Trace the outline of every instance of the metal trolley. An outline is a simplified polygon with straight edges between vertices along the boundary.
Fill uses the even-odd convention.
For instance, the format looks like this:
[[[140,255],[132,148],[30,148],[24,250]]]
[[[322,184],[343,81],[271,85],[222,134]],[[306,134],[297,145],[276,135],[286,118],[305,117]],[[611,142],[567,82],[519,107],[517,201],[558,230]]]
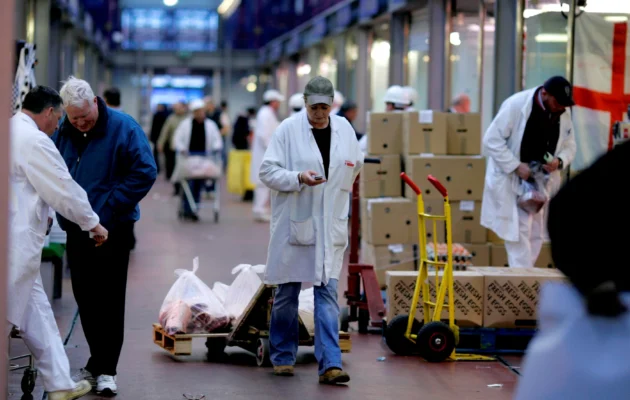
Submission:
[[[399,315],[390,321],[385,334],[385,340],[389,348],[397,354],[402,355],[418,354],[429,362],[441,362],[447,359],[473,361],[495,361],[492,357],[467,354],[457,354],[455,349],[459,341],[459,328],[455,323],[454,316],[455,312],[453,282],[453,251],[451,225],[451,210],[447,190],[437,179],[429,175],[428,180],[441,194],[444,198],[444,215],[430,215],[425,213],[422,193],[418,186],[403,172],[401,177],[405,182],[417,195],[417,203],[419,223],[419,243],[421,256],[419,269],[409,315]],[[436,230],[438,221],[445,221],[447,229],[447,261],[439,261],[435,259],[429,259],[427,253],[426,224],[429,220],[432,224],[434,248],[438,248]],[[423,324],[414,319],[421,293],[424,316]],[[435,285],[437,292],[435,301],[431,301],[429,286],[429,278],[435,279]],[[442,322],[441,317],[444,308],[448,309],[448,323]]]
[[[195,214],[198,212],[198,207],[188,182],[191,180],[203,180],[206,189],[209,185],[213,186],[212,192],[214,196],[212,204],[215,224],[219,222],[220,208],[220,198],[221,194],[220,187],[220,181],[222,174],[223,157],[220,150],[210,153],[202,153],[178,154],[177,163],[183,165],[186,161],[188,157],[202,157],[211,161],[217,165],[221,170],[221,174],[219,176],[211,177],[205,177],[187,176],[183,177],[178,180],[184,195],[185,199],[189,206],[191,211]],[[182,205],[179,207],[178,216],[181,220],[186,216]]]
[[[21,382],[21,388],[23,395],[21,400],[32,400],[33,398],[32,394],[34,390],[37,377],[37,371],[34,364],[34,357],[30,354],[13,357],[9,357],[9,372],[24,370],[24,373]],[[11,340],[20,339],[22,338],[17,330],[13,329],[9,336],[9,352],[6,354],[10,354]],[[16,364],[22,360],[28,360],[25,365]]]

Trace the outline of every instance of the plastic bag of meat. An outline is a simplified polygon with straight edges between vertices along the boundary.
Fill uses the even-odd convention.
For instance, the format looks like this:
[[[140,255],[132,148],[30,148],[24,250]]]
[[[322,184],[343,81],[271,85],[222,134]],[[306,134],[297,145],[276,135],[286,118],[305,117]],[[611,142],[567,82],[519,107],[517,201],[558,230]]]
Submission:
[[[208,286],[196,276],[199,265],[198,257],[193,260],[193,270],[176,269],[175,274],[178,278],[167,294],[159,313],[159,321],[167,334],[172,335],[179,333],[208,333],[227,326],[231,322],[226,311],[221,302]]]
[[[225,300],[230,287],[230,286],[227,285],[221,282],[215,282],[212,288],[213,293],[214,293],[223,305],[225,306]]]
[[[232,269],[232,275],[238,274],[234,281],[230,286],[226,295],[224,304],[229,316],[234,319],[238,319],[243,313],[260,288],[263,282],[259,274],[264,273],[265,265],[257,265],[253,266],[248,264],[241,264]]]

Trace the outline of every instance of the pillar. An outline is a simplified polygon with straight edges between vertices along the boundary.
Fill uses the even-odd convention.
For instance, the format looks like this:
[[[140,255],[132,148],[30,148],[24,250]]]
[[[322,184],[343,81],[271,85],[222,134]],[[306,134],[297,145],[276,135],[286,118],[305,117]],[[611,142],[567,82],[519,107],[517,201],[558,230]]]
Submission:
[[[213,83],[212,90],[212,95],[211,95],[215,105],[218,106],[220,105],[222,90],[221,86],[222,84],[222,74],[221,69],[217,68],[213,69],[212,82]]]
[[[389,77],[389,85],[404,85],[405,79],[405,68],[407,56],[408,24],[409,17],[408,17],[407,13],[393,13],[390,18],[390,54]]]
[[[450,1],[444,0],[429,0],[428,4],[430,17],[430,22],[429,27],[430,31],[429,54],[430,59],[429,66],[429,78],[428,105],[430,109],[441,110],[447,108],[449,102],[447,94],[450,95],[450,60],[447,59],[450,52]]]
[[[224,86],[225,90],[223,96],[224,97],[218,101],[224,100],[228,103],[228,107],[230,107],[230,94],[232,90],[232,77],[233,71],[232,50],[232,46],[229,42],[225,44],[225,48],[224,53],[225,53],[224,62],[224,74],[225,72]]]
[[[493,114],[497,113],[503,101],[522,88],[522,36],[523,26],[522,5],[525,0],[504,0],[495,2],[495,46],[494,50],[495,58],[494,72],[495,76]]]
[[[48,86],[58,89],[59,83],[62,79],[61,73],[62,57],[62,28],[61,13],[59,10],[55,10],[50,21],[50,37],[49,42],[50,44],[48,68]],[[39,56],[39,45],[37,53]]]
[[[2,125],[0,137],[0,287],[7,288],[8,252],[8,224],[9,162],[9,152],[10,146],[8,133],[11,104],[11,95],[0,96],[0,120]],[[8,55],[0,59],[0,93],[12,93],[12,84],[14,80],[14,50],[13,29],[15,0],[8,0],[3,3],[3,8],[0,14],[0,54]],[[6,357],[0,364],[0,393],[7,394],[7,364]],[[7,303],[6,290],[2,290],[4,294],[0,300],[0,321],[6,322]],[[7,336],[3,333],[0,337],[0,348],[8,349]],[[23,0],[17,0],[19,4]]]
[[[298,57],[291,57],[287,64],[288,72],[288,82],[287,86],[288,90],[287,96],[291,96],[296,93],[302,92],[304,88],[299,88],[299,81],[297,73],[298,61]]]
[[[27,17],[28,1],[20,0],[16,3],[15,7],[14,22],[15,20],[14,31],[14,38],[18,40],[26,40],[26,23]]]
[[[347,46],[347,37],[344,33],[334,39],[335,43],[335,59],[337,63],[337,90],[344,94],[345,98],[349,99],[352,97],[352,93],[349,93],[349,87],[348,82],[346,46]]]
[[[63,28],[62,34],[61,57],[61,63],[60,70],[61,80],[64,81],[71,75],[76,73],[74,67],[76,43],[72,28]],[[60,86],[59,84],[55,86]]]
[[[356,82],[356,100],[358,117],[355,123],[357,132],[366,132],[367,125],[366,120],[367,113],[371,108],[371,88],[368,64],[370,58],[371,44],[371,32],[364,28],[359,28],[357,31],[358,59],[356,63],[356,72],[355,76]]]
[[[50,37],[51,5],[51,0],[35,0],[35,32],[34,41],[37,46],[36,50],[36,54],[38,61],[38,65],[35,69],[35,76],[38,85],[50,85],[49,70],[49,58],[51,41]]]

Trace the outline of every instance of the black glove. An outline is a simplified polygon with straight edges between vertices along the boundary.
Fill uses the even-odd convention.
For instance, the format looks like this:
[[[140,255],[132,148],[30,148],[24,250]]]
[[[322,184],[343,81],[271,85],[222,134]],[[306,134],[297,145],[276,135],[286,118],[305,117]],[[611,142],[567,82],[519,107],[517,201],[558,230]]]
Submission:
[[[587,296],[587,307],[588,311],[591,315],[611,318],[615,318],[628,311],[627,307],[622,303],[615,285],[611,280],[600,285],[591,291]]]

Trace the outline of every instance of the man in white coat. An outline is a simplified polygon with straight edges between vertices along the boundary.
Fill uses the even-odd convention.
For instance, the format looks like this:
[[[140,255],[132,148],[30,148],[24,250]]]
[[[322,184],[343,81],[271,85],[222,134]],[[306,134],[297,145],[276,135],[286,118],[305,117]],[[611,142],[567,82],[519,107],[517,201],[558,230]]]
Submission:
[[[515,94],[505,101],[487,131],[483,139],[483,152],[487,159],[487,166],[481,214],[481,225],[495,232],[505,243],[508,256],[508,262],[511,267],[533,267],[539,255],[546,233],[544,224],[546,207],[537,213],[530,214],[518,206],[518,199],[521,194],[521,180],[528,180],[531,176],[530,163],[537,162],[544,165],[544,171],[548,174],[547,193],[554,194],[561,185],[561,170],[569,165],[575,157],[576,145],[569,107],[573,105],[571,84],[563,77],[552,77],[542,86]]]
[[[263,98],[264,104],[257,113],[252,148],[251,172],[250,179],[256,186],[254,194],[253,209],[254,219],[259,222],[268,222],[270,219],[269,204],[270,196],[270,190],[262,182],[259,177],[260,166],[273,134],[280,124],[277,114],[280,105],[285,99],[283,95],[276,90],[269,90],[264,93]]]
[[[298,347],[298,299],[302,283],[312,283],[314,287],[315,354],[319,364],[319,381],[323,384],[335,384],[348,382],[350,378],[342,369],[341,354],[338,339],[339,306],[337,300],[337,286],[348,241],[348,218],[350,193],[354,181],[362,167],[364,159],[353,128],[345,118],[331,115],[334,92],[332,84],[327,78],[316,77],[307,84],[304,93],[306,111],[285,119],[273,136],[260,168],[260,180],[272,190],[272,210],[271,233],[265,277],[265,283],[277,285],[270,323],[270,354],[276,376],[292,376]]]
[[[49,219],[49,207],[76,223],[85,231],[93,232],[99,243],[107,239],[107,231],[99,223],[99,218],[92,210],[85,191],[72,179],[64,161],[49,136],[54,133],[62,115],[62,101],[58,93],[50,88],[40,86],[32,89],[25,97],[22,108],[10,121],[11,147],[11,197],[9,217],[11,237],[9,250],[8,315],[9,324],[16,327],[33,355],[49,399],[54,400],[79,398],[91,391],[91,385],[86,381],[74,382],[70,374],[69,363],[52,310],[42,284],[40,272],[41,258]]]
[[[302,111],[305,105],[304,102],[304,97],[302,93],[296,93],[289,98],[289,102],[290,114],[291,116]]]

